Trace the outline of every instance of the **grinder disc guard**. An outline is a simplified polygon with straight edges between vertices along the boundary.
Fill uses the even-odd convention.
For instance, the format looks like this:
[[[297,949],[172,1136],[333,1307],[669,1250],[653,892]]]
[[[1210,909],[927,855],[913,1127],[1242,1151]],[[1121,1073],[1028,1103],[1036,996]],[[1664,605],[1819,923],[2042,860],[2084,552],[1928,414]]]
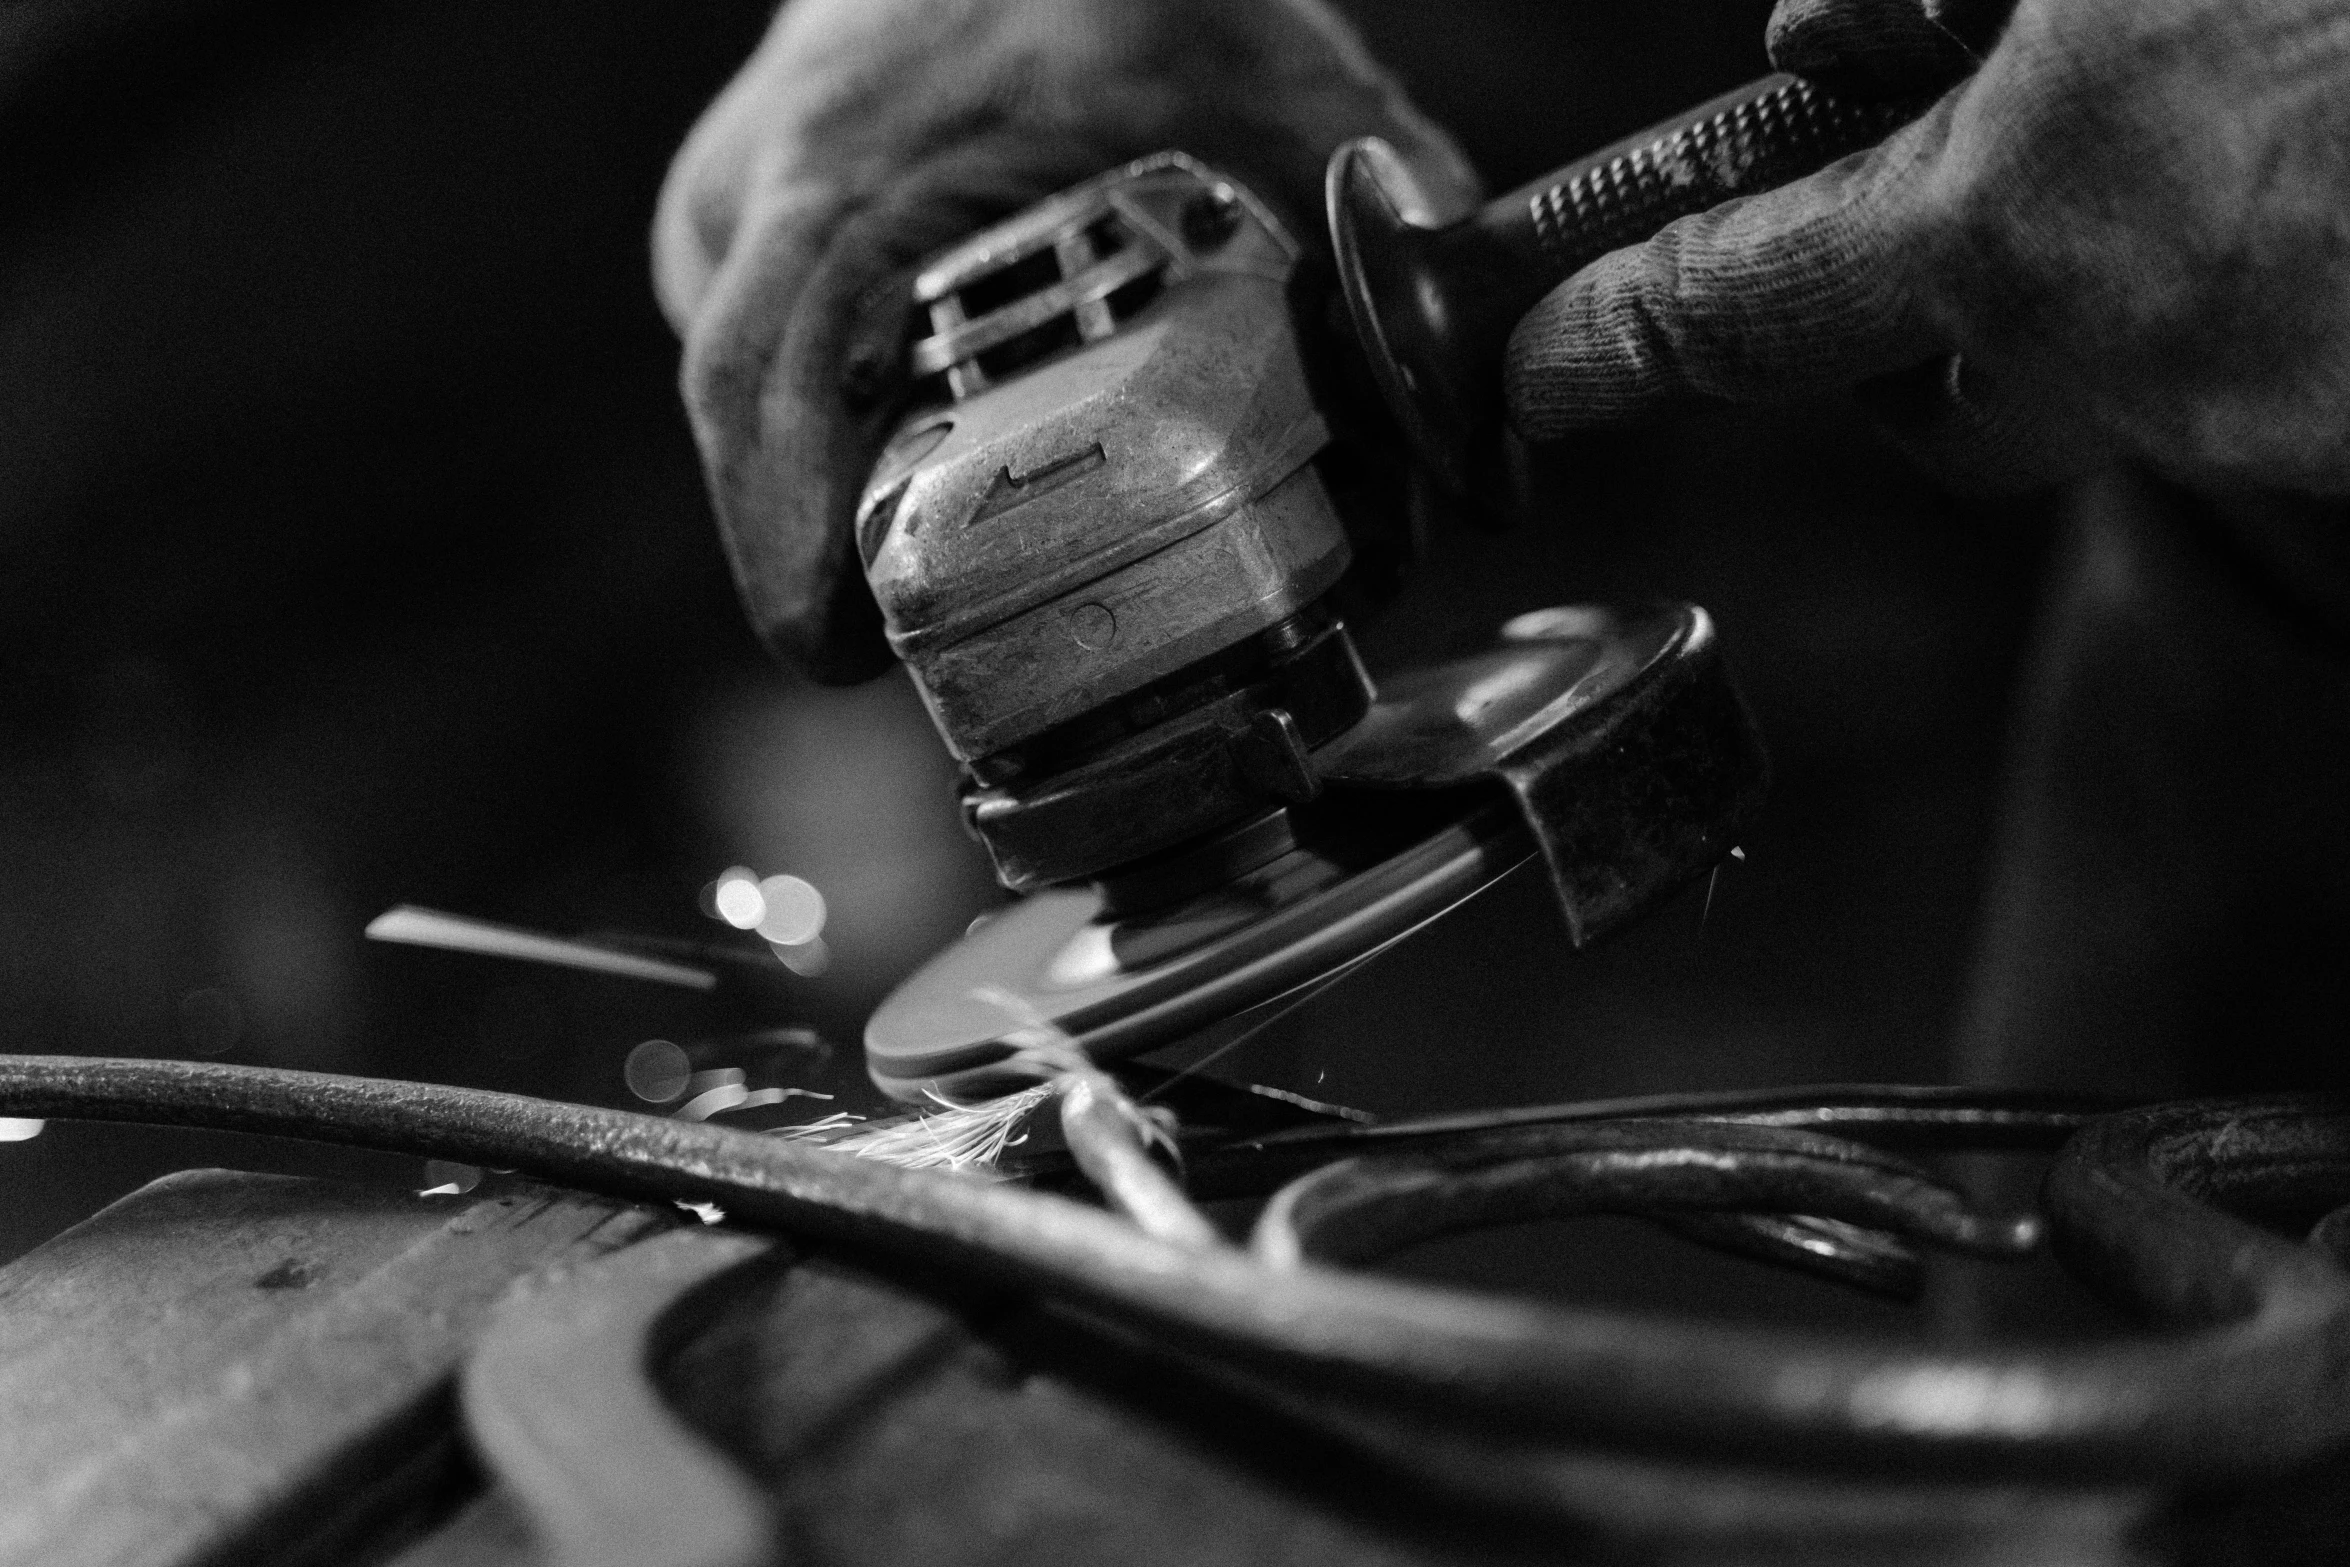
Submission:
[[[1218,1021],[1318,982],[1428,923],[1539,854],[1548,864],[1577,946],[1628,919],[1726,854],[1760,799],[1764,764],[1750,724],[1722,672],[1708,617],[1690,605],[1627,613],[1572,607],[1519,616],[1486,651],[1388,678],[1367,717],[1313,755],[1323,792],[1096,883],[1048,888],[988,917],[904,982],[867,1023],[866,1054],[873,1080],[897,1098],[969,1098],[1013,1086],[1006,1035],[1039,1018],[1069,1033],[1097,1060],[1118,1059],[1177,1042]]]

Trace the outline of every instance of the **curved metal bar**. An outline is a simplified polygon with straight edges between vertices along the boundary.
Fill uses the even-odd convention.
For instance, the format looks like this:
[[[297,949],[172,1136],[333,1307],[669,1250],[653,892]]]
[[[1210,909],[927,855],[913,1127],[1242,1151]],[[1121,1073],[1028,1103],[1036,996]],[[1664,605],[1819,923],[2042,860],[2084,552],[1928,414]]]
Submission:
[[[2184,1334],[2164,1362],[2135,1377],[2109,1377],[2097,1418],[2152,1445],[2192,1439],[2265,1457],[2350,1418],[2350,1275],[2327,1246],[2295,1243],[2217,1207],[2258,1215],[2301,1215],[2333,1209],[2350,1197],[2350,1107],[2318,1096],[2274,1096],[2165,1106],[2095,1121],[2070,1143],[2045,1180],[2041,1197],[2055,1249],[2068,1270],[2113,1304],[2152,1324]],[[2328,1446],[2350,1434],[2336,1429]]]
[[[2330,1099],[2289,1099],[2113,1118],[2076,1145],[2050,1183],[2050,1213],[2068,1249],[2115,1289],[2209,1324],[2193,1332],[2083,1349],[1941,1354],[1829,1334],[1762,1330],[1536,1305],[1310,1267],[1274,1270],[1233,1249],[1183,1250],[1076,1203],[945,1174],[904,1170],[733,1129],[459,1089],[201,1063],[0,1056],[0,1113],[216,1126],[456,1158],[622,1195],[716,1200],[741,1220],[890,1250],[1030,1288],[1171,1348],[1278,1389],[1343,1437],[1364,1410],[1427,1431],[1432,1450],[1471,1440],[1531,1471],[1613,1441],[1875,1474],[2153,1480],[2281,1471],[2350,1439],[2350,1277],[2325,1257],[2199,1203],[2198,1196],[2338,1185],[2350,1174],[2350,1108]],[[2184,1245],[2194,1265],[2164,1262]]]
[[[1913,1151],[2053,1151],[2090,1118],[2145,1103],[2142,1099],[1932,1086],[1827,1084],[1768,1089],[1682,1093],[1387,1119],[1366,1124],[1318,1125],[1285,1129],[1203,1148],[1185,1144],[1187,1187],[1197,1196],[1214,1199],[1264,1195],[1300,1175],[1345,1157],[1427,1146],[1509,1128],[1654,1118],[1717,1120],[1830,1134],[1872,1146]]]
[[[1815,1275],[1864,1292],[1903,1302],[1915,1301],[1924,1291],[1924,1264],[1917,1251],[1896,1236],[1883,1231],[1814,1215],[1699,1212],[1642,1215],[1694,1244]]]
[[[1060,1118],[1065,1140],[1074,1159],[1109,1204],[1147,1234],[1187,1248],[1220,1247],[1223,1239],[1215,1227],[1186,1197],[1171,1176],[1151,1157],[1150,1124],[1106,1075],[1091,1071],[1072,1077],[1060,1091]]]
[[[2038,1222],[2029,1216],[1988,1217],[1975,1213],[1961,1191],[1902,1159],[1852,1143],[1777,1127],[1663,1120],[1518,1127],[1456,1136],[1409,1153],[1342,1160],[1286,1185],[1266,1206],[1251,1241],[1257,1257],[1275,1266],[1372,1259],[1420,1239],[1492,1225],[1591,1212],[1647,1213],[1663,1210],[1816,1214],[1985,1257],[2021,1256],[2037,1241]]]

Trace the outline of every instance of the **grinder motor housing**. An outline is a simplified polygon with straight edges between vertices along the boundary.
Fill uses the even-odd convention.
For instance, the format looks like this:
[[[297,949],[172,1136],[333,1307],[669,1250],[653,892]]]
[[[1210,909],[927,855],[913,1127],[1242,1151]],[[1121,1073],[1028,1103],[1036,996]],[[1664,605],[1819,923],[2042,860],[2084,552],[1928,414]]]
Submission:
[[[966,767],[965,816],[1013,891],[1097,876],[1318,792],[1309,754],[1363,717],[1373,694],[1343,625],[1325,602],[1351,561],[1348,537],[1314,462],[1332,439],[1309,382],[1289,297],[1301,250],[1271,212],[1242,187],[1180,152],[1149,156],[1047,200],[937,257],[913,283],[930,330],[909,349],[919,399],[886,448],[858,508],[858,546],[892,646],[910,672],[948,748]]]

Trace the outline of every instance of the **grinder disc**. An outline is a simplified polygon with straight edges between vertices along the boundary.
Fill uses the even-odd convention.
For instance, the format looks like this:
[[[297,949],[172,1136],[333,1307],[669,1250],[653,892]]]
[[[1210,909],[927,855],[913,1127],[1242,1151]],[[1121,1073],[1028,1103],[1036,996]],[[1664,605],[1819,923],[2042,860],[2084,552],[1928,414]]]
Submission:
[[[995,1070],[1011,1052],[1001,1037],[1033,1016],[1065,1030],[1096,1060],[1119,1059],[1182,1039],[1210,1024],[1313,983],[1444,913],[1535,856],[1534,842],[1511,803],[1496,792],[1473,790],[1431,795],[1372,793],[1323,800],[1250,825],[1295,845],[1230,881],[1140,912],[1117,912],[1101,885],[1048,888],[994,914],[915,973],[875,1012],[866,1029],[867,1063],[874,1080],[894,1097],[915,1099],[930,1090],[957,1100],[1005,1087]]]

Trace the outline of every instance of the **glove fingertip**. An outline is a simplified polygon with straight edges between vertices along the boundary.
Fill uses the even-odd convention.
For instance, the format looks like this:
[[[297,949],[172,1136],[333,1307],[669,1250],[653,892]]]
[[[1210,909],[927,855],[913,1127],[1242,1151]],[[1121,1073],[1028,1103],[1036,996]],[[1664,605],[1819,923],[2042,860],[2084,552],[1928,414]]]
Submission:
[[[1505,401],[1511,426],[1530,441],[1551,440],[1577,427],[1580,402],[1575,374],[1571,322],[1586,313],[1579,298],[1569,297],[1579,290],[1580,276],[1559,287],[1529,310],[1515,326],[1508,341],[1503,368]]]
[[[1511,425],[1529,441],[1549,441],[1579,430],[1636,421],[1680,400],[1660,334],[1643,300],[1644,279],[1639,251],[1619,251],[1589,265],[1532,307],[1513,330],[1504,361],[1504,392]]]

